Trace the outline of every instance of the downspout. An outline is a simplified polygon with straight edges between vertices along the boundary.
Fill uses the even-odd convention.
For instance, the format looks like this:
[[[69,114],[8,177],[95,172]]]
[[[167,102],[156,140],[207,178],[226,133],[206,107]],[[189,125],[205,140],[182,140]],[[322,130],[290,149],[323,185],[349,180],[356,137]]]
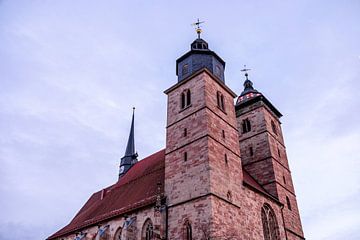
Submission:
[[[282,205],[281,208],[281,212],[283,223],[283,225],[285,233],[286,240],[288,240],[287,231],[285,225],[285,223],[283,211],[284,205]]]

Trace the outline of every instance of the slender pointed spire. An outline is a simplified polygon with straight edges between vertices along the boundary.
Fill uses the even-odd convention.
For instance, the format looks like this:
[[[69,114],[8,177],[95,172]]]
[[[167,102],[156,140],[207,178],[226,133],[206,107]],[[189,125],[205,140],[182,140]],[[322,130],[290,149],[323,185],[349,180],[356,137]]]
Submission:
[[[121,158],[120,166],[119,171],[119,180],[137,161],[137,156],[138,156],[135,150],[135,145],[134,126],[134,116],[135,108],[134,106],[133,110],[131,126],[128,140],[127,145],[125,152],[124,157]]]
[[[131,124],[130,132],[126,149],[125,154],[125,156],[131,156],[135,154],[135,147],[134,130],[134,117],[135,107],[133,107],[132,121]]]

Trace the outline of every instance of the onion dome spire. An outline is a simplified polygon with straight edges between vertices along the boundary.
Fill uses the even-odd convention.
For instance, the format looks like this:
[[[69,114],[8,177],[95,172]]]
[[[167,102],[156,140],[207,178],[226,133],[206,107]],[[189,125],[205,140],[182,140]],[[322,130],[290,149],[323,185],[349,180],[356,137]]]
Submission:
[[[137,162],[137,158],[138,154],[135,151],[135,146],[134,127],[134,116],[135,108],[134,106],[133,110],[131,126],[128,140],[127,145],[125,152],[124,157],[121,158],[119,173],[119,179]]]

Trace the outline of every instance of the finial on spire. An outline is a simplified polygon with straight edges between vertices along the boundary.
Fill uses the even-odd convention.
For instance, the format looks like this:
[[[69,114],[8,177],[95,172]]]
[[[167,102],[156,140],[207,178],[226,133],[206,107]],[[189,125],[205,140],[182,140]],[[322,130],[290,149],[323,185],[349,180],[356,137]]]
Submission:
[[[196,26],[196,32],[198,36],[198,39],[200,39],[200,35],[202,31],[202,28],[201,30],[200,25],[204,23],[206,21],[201,21],[201,23],[198,17],[197,22],[193,23],[192,26]]]
[[[248,68],[246,68],[246,65],[244,65],[244,69],[239,70],[246,73],[245,74],[246,80],[248,80],[248,71],[252,70]]]

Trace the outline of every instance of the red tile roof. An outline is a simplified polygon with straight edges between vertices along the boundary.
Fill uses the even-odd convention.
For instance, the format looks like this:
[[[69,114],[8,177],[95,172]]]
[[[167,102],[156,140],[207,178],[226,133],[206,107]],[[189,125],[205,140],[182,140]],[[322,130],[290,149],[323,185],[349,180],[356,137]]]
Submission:
[[[155,203],[158,192],[158,188],[157,183],[161,183],[160,193],[164,194],[164,177],[165,173],[164,169],[165,161],[165,149],[160,151],[149,156],[135,164],[117,183],[93,194],[68,225],[49,237],[47,239],[52,239],[79,231],[85,228],[114,217],[145,206]],[[254,189],[267,195],[269,195],[263,187],[244,170],[244,183]]]
[[[158,188],[157,183],[162,183],[161,188],[161,193],[164,193],[164,176],[165,150],[162,150],[152,155],[151,155],[135,164],[117,183],[93,194],[83,207],[80,210],[69,224],[51,236],[47,239],[53,239],[64,235],[69,234],[108,219],[147,205],[155,203],[156,197],[158,193]]]

